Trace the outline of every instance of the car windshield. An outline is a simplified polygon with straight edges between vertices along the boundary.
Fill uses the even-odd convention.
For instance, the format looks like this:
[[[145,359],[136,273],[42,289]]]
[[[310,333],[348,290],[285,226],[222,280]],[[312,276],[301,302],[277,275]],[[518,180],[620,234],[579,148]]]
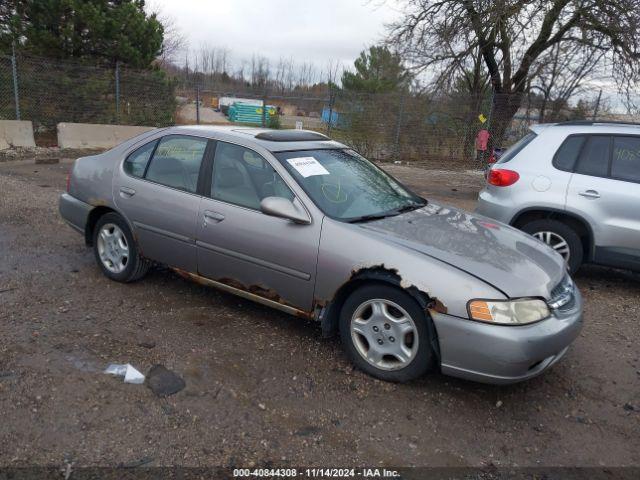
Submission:
[[[276,157],[294,177],[315,203],[326,215],[343,221],[354,222],[365,221],[394,215],[426,205],[425,200],[411,192],[392,177],[352,150],[327,149],[282,152],[274,153]]]

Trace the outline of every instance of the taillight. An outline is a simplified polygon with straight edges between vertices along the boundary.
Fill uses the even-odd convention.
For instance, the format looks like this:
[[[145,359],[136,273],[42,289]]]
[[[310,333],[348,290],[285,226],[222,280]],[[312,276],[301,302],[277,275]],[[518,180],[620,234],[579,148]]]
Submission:
[[[70,193],[70,189],[71,179],[72,174],[75,163],[75,160],[71,165],[68,171],[66,182],[66,189],[67,193]]]
[[[488,183],[495,186],[504,187],[512,185],[517,182],[520,178],[518,173],[514,171],[505,169],[491,169],[487,179]]]

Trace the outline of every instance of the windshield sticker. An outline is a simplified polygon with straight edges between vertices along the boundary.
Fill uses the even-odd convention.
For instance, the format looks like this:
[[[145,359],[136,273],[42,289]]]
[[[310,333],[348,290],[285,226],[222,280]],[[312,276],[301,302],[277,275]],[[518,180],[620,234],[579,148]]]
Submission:
[[[325,169],[314,157],[298,157],[296,158],[287,159],[288,163],[300,174],[305,178],[312,176],[321,175],[330,175],[330,172]]]

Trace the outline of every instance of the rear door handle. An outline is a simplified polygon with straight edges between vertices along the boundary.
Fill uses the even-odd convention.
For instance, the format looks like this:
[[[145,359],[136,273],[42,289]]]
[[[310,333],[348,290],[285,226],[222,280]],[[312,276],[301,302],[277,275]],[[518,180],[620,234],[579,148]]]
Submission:
[[[132,197],[136,192],[134,189],[126,187],[120,187],[120,193],[121,197],[125,198]]]
[[[210,211],[206,210],[208,211],[204,211],[204,224],[206,227],[208,219],[209,220],[217,223],[221,221],[226,217],[222,214],[218,212]]]
[[[585,190],[587,191],[579,192],[579,196],[580,195],[584,197],[591,198],[595,199],[600,198],[600,194],[597,191],[593,190]]]

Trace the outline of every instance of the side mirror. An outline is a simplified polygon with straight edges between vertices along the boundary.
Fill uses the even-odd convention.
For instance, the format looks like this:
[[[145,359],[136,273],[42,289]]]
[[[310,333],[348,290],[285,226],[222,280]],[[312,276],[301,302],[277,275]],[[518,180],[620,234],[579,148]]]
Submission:
[[[306,212],[302,209],[298,207],[292,202],[284,197],[265,197],[260,203],[261,211],[268,215],[288,219],[296,223],[303,224],[310,224],[311,222]]]

